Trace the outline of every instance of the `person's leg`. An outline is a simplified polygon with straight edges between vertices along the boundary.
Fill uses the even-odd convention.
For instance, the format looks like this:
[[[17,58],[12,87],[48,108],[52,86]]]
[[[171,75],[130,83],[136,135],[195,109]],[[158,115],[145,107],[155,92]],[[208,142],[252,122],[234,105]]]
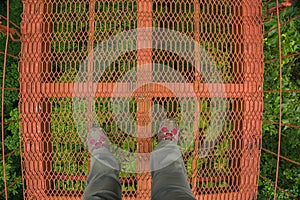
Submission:
[[[90,142],[89,146],[89,150],[92,154],[91,159],[91,169],[87,181],[87,185],[84,192],[83,200],[118,200],[122,198],[122,194],[121,187],[119,180],[119,172],[120,168],[118,162],[114,157],[109,150],[109,146],[107,142],[109,140],[103,136],[103,130],[98,128],[91,128],[93,132],[101,134],[101,138],[99,140],[95,139],[95,135],[88,133],[93,136],[90,137],[92,138],[88,138],[88,142]]]
[[[178,135],[177,137],[174,131],[173,134],[171,130],[178,129],[175,123],[171,120],[162,122],[161,132],[162,132],[159,136],[159,143],[155,149],[151,154],[150,160],[152,180],[152,200],[175,200],[180,199],[193,200],[195,199],[190,188],[187,178],[185,166],[182,158],[181,153],[177,144],[178,140]]]

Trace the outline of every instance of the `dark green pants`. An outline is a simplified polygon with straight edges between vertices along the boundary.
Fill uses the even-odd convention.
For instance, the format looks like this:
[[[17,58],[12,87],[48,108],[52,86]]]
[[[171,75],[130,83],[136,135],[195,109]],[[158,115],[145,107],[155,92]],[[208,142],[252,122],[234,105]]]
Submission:
[[[152,179],[152,199],[155,200],[195,200],[187,180],[186,170],[178,146],[169,141],[162,141],[151,154],[150,164]],[[91,162],[91,170],[87,182],[87,186],[84,193],[84,199],[89,200],[117,200],[122,198],[121,186],[119,180],[119,169],[120,169],[116,160],[110,152],[105,148],[94,150]]]

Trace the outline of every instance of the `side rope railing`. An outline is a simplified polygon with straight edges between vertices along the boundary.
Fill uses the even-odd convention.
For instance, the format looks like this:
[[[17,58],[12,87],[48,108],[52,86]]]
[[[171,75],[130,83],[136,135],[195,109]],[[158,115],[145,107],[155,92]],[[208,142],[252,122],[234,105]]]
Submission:
[[[298,43],[296,34],[299,34],[299,30],[291,33],[293,35],[288,34],[289,27],[297,26],[296,23],[300,24],[299,20],[300,16],[299,1],[295,0],[286,0],[280,3],[278,0],[270,0],[263,3],[266,10],[264,14],[264,21],[265,55],[274,55],[265,57],[265,71],[267,71],[264,76],[267,83],[268,87],[264,89],[265,101],[265,111],[263,121],[265,129],[263,129],[263,138],[262,159],[267,158],[272,160],[276,159],[275,165],[268,171],[261,162],[261,170],[260,179],[273,186],[273,200],[289,198],[294,199],[300,199],[300,188],[295,187],[291,188],[292,182],[297,182],[297,171],[300,172],[300,157],[294,151],[300,148],[296,140],[290,142],[295,144],[288,146],[288,139],[300,137],[299,131],[300,127],[297,115],[288,114],[287,105],[296,111],[300,109],[299,104],[295,103],[295,99],[286,99],[293,97],[298,98],[300,91],[299,85],[297,85],[297,78],[300,74],[299,62],[300,58],[300,49],[293,43]],[[277,41],[275,49],[269,49],[269,40],[276,39]],[[273,77],[267,68],[277,66],[275,75]],[[282,184],[288,182],[286,176],[287,171],[292,169],[295,174],[292,173],[288,179],[291,184]],[[274,145],[275,139],[273,139],[276,127],[277,129],[277,138],[276,149]],[[274,82],[273,86],[268,83],[271,75]],[[269,101],[270,95],[277,99],[273,102]],[[295,36],[296,41],[288,40],[290,36]],[[274,111],[274,116],[270,115],[271,107]],[[294,152],[290,156],[286,153],[290,151]],[[292,66],[292,72],[288,71],[289,66]],[[279,192],[283,192],[286,196],[279,194]],[[269,133],[272,128],[272,135]],[[289,169],[285,168],[289,165]],[[277,89],[269,88],[274,87]],[[276,34],[277,40],[274,34]]]
[[[6,11],[7,16],[0,15],[0,32],[6,36],[5,43],[4,52],[0,51],[0,55],[4,55],[3,56],[2,83],[1,88],[1,97],[2,101],[1,106],[1,144],[2,154],[1,159],[3,167],[3,181],[4,189],[1,188],[0,194],[2,197],[3,193],[6,200],[10,199],[9,196],[8,190],[14,186],[18,183],[22,182],[22,176],[21,176],[14,180],[8,180],[7,169],[7,164],[6,159],[14,154],[19,153],[21,148],[15,147],[17,148],[7,153],[5,146],[6,134],[5,126],[15,123],[20,123],[21,119],[15,120],[7,120],[5,113],[5,103],[6,91],[14,91],[18,92],[20,88],[6,87],[7,68],[8,60],[7,58],[10,57],[14,59],[19,60],[19,56],[13,55],[8,52],[9,46],[9,42],[20,42],[20,37],[21,35],[19,31],[20,27],[10,20],[10,2],[11,1],[7,0],[7,4]],[[3,20],[7,23],[5,25],[2,20]],[[11,24],[15,28],[10,27]],[[10,82],[8,85],[11,86]]]

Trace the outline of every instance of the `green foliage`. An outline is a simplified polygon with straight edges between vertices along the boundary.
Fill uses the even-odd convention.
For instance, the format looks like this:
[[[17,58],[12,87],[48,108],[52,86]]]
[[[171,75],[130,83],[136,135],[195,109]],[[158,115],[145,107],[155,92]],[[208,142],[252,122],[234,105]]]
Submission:
[[[22,199],[23,194],[22,191],[21,166],[20,161],[20,154],[19,150],[20,146],[19,124],[18,101],[18,91],[12,90],[5,90],[4,113],[5,122],[11,122],[4,126],[5,138],[4,144],[5,148],[5,154],[13,153],[6,157],[6,176],[7,186],[13,184],[8,190],[9,199]],[[19,88],[18,59],[13,58],[8,56],[6,62],[6,69],[5,88]],[[10,20],[16,24],[20,24],[21,19],[20,15],[22,10],[22,4],[21,0],[11,0],[10,3]],[[14,42],[9,38],[8,54],[18,56],[20,51],[21,42]],[[0,199],[4,199],[4,193],[1,192],[4,190],[3,171],[3,161],[1,158],[0,167],[0,193],[1,191]],[[5,52],[6,35],[0,32],[0,51]],[[3,87],[2,83],[3,71],[4,57],[1,53],[0,58],[0,75],[1,87]],[[0,14],[7,17],[6,10],[6,0],[4,3],[0,3]],[[19,31],[18,28],[11,24],[10,23],[10,27],[15,29]],[[6,20],[1,19],[2,24],[6,26]],[[2,155],[2,145],[0,149]],[[14,122],[15,119],[18,122]],[[3,141],[1,141],[0,145],[1,145]],[[16,35],[13,36],[17,37]]]
[[[10,123],[5,131],[8,133],[5,139],[5,147],[6,153],[14,152],[13,154],[9,155],[6,159],[6,175],[7,185],[10,185],[16,181],[18,182],[8,189],[9,197],[11,199],[22,199],[22,182],[21,175],[22,177],[20,166],[20,152],[18,151],[20,147],[20,138],[19,123]],[[19,113],[17,107],[10,112],[10,117],[4,121],[20,120],[19,119]],[[0,164],[0,184],[1,192],[4,188],[4,184],[3,177],[4,173],[3,168],[3,160],[1,160]],[[4,194],[1,194],[0,199],[4,199]],[[0,146],[0,151],[2,151],[2,146]],[[1,145],[2,141],[0,144]]]
[[[52,66],[53,75],[56,82],[71,82],[87,52],[87,36],[88,24],[83,22],[79,25],[75,21],[86,21],[88,16],[87,9],[88,3],[74,3],[54,6],[53,14],[53,21],[61,21],[54,25],[54,31],[51,49],[57,56],[53,59],[70,58],[77,58],[76,62],[72,64],[63,62],[59,65]],[[53,168],[55,172],[75,175],[79,173],[86,174],[87,170],[87,158],[87,152],[82,151],[83,146],[79,137],[76,133],[76,128],[72,129],[71,99],[51,99],[52,106],[51,127],[53,134]],[[111,2],[96,2],[94,12],[107,14],[97,16],[95,27],[95,38],[99,40],[121,31],[135,28],[137,24],[137,3],[133,1],[126,1],[123,6],[126,9],[121,12],[114,12],[122,4]],[[281,26],[281,40],[283,60],[283,74],[282,81],[284,90],[295,90],[300,88],[300,56],[286,56],[300,51],[300,18]],[[194,7],[188,8],[189,12],[179,15],[169,15],[176,12],[173,7],[165,4],[156,4],[153,25],[157,27],[164,27],[191,33]],[[279,175],[279,185],[295,196],[300,197],[300,168],[281,159]],[[282,132],[281,154],[299,162],[300,142],[300,130],[283,125]],[[300,94],[295,92],[290,92],[283,95],[282,110],[282,120],[284,124],[300,125]],[[264,36],[264,51],[265,61],[279,58],[277,23],[275,16],[271,21],[264,23],[265,31],[275,29]],[[279,120],[279,93],[270,93],[266,92],[264,96],[264,119],[276,122]],[[264,90],[279,90],[279,60],[265,63]],[[18,150],[20,145],[19,122],[5,125],[5,148],[7,153]],[[6,158],[7,181],[8,185],[21,178],[20,153],[17,151]],[[5,91],[5,121],[18,120],[18,91]],[[277,146],[278,124],[263,123],[263,147],[277,153]],[[5,88],[19,88],[18,60],[8,57],[7,64]],[[262,152],[261,159],[261,174],[271,180],[275,180],[276,158],[272,155]],[[218,164],[211,163],[216,172],[229,173],[222,169],[227,166],[228,158],[221,157],[228,148],[231,139],[229,135],[226,140],[218,144],[216,148]],[[117,127],[115,123],[111,123],[106,129],[111,138],[112,142],[117,143],[117,139],[111,134],[116,131],[123,135],[124,139],[120,144],[122,148],[133,152],[137,151],[134,139],[121,132]],[[113,121],[111,113],[111,106],[108,99],[97,99],[98,120],[100,124],[104,124],[108,121]],[[114,76],[120,76],[134,67],[137,63],[124,63],[121,58],[121,62],[112,64],[117,68],[108,68],[104,79]],[[207,49],[216,52],[216,61],[221,70],[230,71],[229,56],[221,49],[212,49],[207,42]],[[274,186],[260,179],[258,199],[264,200],[273,199]],[[22,8],[22,0],[10,0],[10,17],[13,22],[20,24]],[[299,14],[299,6],[294,5],[281,13],[281,21],[284,22]],[[9,189],[9,199],[22,199],[22,182],[20,181]],[[18,57],[21,43],[9,41],[8,53]],[[78,183],[68,182],[58,183],[55,187],[73,190],[83,186]],[[162,20],[166,20],[170,16],[170,21],[178,17],[185,23],[170,23],[160,24]],[[4,51],[6,36],[0,32],[0,50]],[[192,175],[192,168],[193,156],[187,161],[188,175]],[[277,191],[277,199],[283,200],[290,199],[285,193]],[[3,168],[1,160],[0,171],[0,190],[3,190]],[[122,188],[129,191],[136,190],[136,185],[130,185],[122,184]],[[6,16],[6,3],[0,3],[0,14]],[[2,83],[3,67],[3,55],[0,55],[0,77]],[[196,162],[198,170],[209,161],[204,159]],[[130,11],[131,14],[127,16],[127,23],[122,23],[118,20]],[[71,16],[75,22],[68,27],[63,25]],[[234,81],[225,73],[223,78],[229,82]],[[200,125],[202,129],[207,128],[206,120],[200,120],[204,123]],[[275,5],[274,1],[264,7],[264,12],[267,8]],[[205,188],[217,187],[212,183],[208,183]],[[223,38],[219,38],[220,43],[227,40],[226,33]],[[129,173],[122,173],[120,177],[128,177]],[[226,183],[219,183],[218,187],[226,187]],[[124,167],[128,169],[135,167],[128,165]],[[99,23],[102,21],[111,21],[111,23]],[[192,69],[189,65],[184,71]],[[69,160],[71,153],[74,160]],[[78,41],[72,43],[73,37]],[[171,116],[178,119],[182,116]],[[61,8],[65,13],[58,12]],[[232,15],[227,19],[232,21]],[[137,56],[133,53],[127,56]],[[2,193],[0,199],[5,198]],[[236,41],[227,41],[232,44]],[[69,145],[75,143],[81,145]],[[110,16],[109,13],[116,13]],[[6,24],[4,19],[2,24]],[[77,162],[82,162],[79,166]]]
[[[282,78],[283,90],[299,90],[300,84],[300,60],[299,56],[286,56],[300,51],[300,20],[299,18],[281,26],[281,52],[283,57],[282,66]],[[275,29],[264,36],[264,53],[266,62],[265,69],[264,90],[279,90],[279,83],[280,79],[279,72],[279,60],[273,60],[279,58],[278,41],[277,21],[275,17],[270,21],[265,23],[265,31]],[[279,171],[279,180],[278,185],[297,197],[300,197],[300,183],[299,181],[300,167],[281,159]],[[292,128],[284,125],[281,132],[281,155],[285,156],[291,159],[300,162],[299,154],[300,150],[300,129]],[[300,97],[299,93],[293,92],[288,92],[283,94],[282,107],[282,123],[287,124],[300,125]],[[275,122],[279,122],[280,100],[279,92],[266,92],[264,96],[264,105],[265,105],[263,118]],[[263,123],[263,147],[277,153],[278,135],[278,124]],[[261,175],[273,181],[275,180],[276,166],[276,157],[262,151],[261,162]],[[259,185],[259,192],[258,199],[273,199],[274,191],[274,186],[261,179]],[[287,9],[280,14],[281,22],[287,21],[300,13],[299,8],[294,6]],[[278,190],[277,193],[277,199],[291,199],[286,194]],[[273,1],[268,7],[275,6]],[[272,60],[271,63],[267,60]]]

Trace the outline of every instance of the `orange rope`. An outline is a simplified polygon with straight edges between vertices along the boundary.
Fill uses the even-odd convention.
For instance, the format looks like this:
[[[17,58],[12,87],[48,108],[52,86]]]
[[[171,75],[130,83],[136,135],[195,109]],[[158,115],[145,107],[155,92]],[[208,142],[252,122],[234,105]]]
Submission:
[[[2,151],[3,169],[3,175],[4,187],[5,199],[8,200],[8,193],[6,171],[5,151],[5,135],[4,122],[5,124],[4,115],[4,105],[5,91],[5,87],[6,69],[7,56],[8,50],[9,32],[9,9],[10,2],[11,1],[7,0],[7,24],[8,28],[6,30],[6,39],[4,59],[3,69],[2,82],[2,100],[1,117],[1,121],[2,127],[1,125],[2,137]]]
[[[17,56],[13,56],[15,55],[9,54],[7,52],[7,56],[17,59],[19,59],[19,57]],[[5,53],[4,52],[0,52],[0,54],[5,55]]]
[[[280,154],[280,158],[292,163],[297,165],[300,166],[300,163],[291,159],[288,158],[281,155]],[[267,149],[263,148],[262,149],[262,150],[268,153],[276,156],[277,154]]]
[[[287,55],[282,57],[282,59],[284,59],[294,56],[300,55],[300,52],[298,52],[296,53],[289,54]],[[278,58],[274,58],[276,59],[266,60],[265,63],[267,63],[272,62],[280,59]]]
[[[281,140],[282,122],[282,106],[283,96],[282,89],[283,85],[282,80],[282,54],[281,47],[282,49],[281,42],[281,34],[280,15],[280,9],[279,0],[276,0],[276,4],[277,20],[278,39],[278,43],[279,59],[279,67],[280,73],[279,71],[280,78],[279,82],[280,92],[279,97],[280,95],[279,106],[279,115],[278,134],[278,146],[277,153],[276,172],[274,189],[274,200],[276,200],[276,195],[278,184],[279,165],[280,161]]]
[[[300,18],[300,15],[298,15],[292,18],[287,21],[283,22],[282,25],[285,25],[291,22],[292,21],[296,20],[296,19]],[[273,28],[263,33],[265,35],[276,29],[276,27]]]
[[[290,197],[296,200],[297,200],[297,196],[296,198],[295,196],[284,189],[278,186],[277,187],[277,188],[286,194]],[[274,183],[272,181],[265,177],[261,175],[260,174],[260,178],[261,178],[265,181],[272,185],[274,185]]]
[[[21,178],[23,177],[20,177],[17,179],[6,188],[10,188],[16,184],[23,179]],[[0,195],[4,193],[5,191],[6,190],[2,190],[0,193]]]
[[[300,129],[300,126],[295,125],[291,124],[287,124],[283,123],[280,125],[285,126],[298,129],[299,127]],[[277,125],[280,123],[269,120],[263,120],[263,122],[269,123],[272,124]]]
[[[14,154],[14,153],[19,151],[19,149],[16,149],[11,152],[3,156],[5,157],[5,158],[13,154]],[[0,159],[3,160],[3,157]]]

